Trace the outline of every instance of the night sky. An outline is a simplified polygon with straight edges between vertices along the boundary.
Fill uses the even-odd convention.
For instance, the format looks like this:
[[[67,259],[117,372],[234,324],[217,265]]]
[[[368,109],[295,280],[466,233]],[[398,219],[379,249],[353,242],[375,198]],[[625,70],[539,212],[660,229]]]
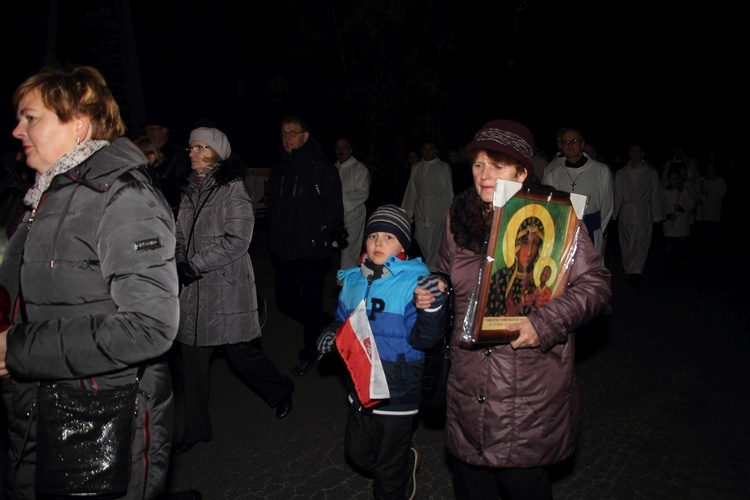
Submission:
[[[736,125],[748,112],[748,97],[740,71],[748,45],[739,14],[719,4],[680,4],[679,11],[653,2],[544,2],[520,2],[413,1],[425,15],[409,18],[403,29],[418,33],[408,46],[388,57],[400,57],[409,47],[432,36],[446,42],[439,56],[419,59],[431,65],[444,76],[447,99],[436,104],[441,122],[438,137],[445,143],[464,145],[485,121],[496,118],[515,118],[527,123],[543,146],[554,150],[554,130],[563,125],[580,126],[607,158],[626,153],[630,141],[641,141],[659,165],[677,142],[684,143],[690,153],[697,155],[712,151],[746,160],[743,144],[747,127]],[[353,109],[362,100],[329,106],[325,90],[335,89],[342,55],[323,43],[326,34],[362,14],[355,9],[376,9],[395,4],[375,0],[337,1],[288,0],[270,3],[263,13],[246,13],[247,3],[192,0],[133,0],[128,4],[132,12],[146,114],[171,114],[178,134],[187,133],[196,118],[210,118],[226,129],[234,146],[253,167],[273,161],[279,149],[278,119],[288,112],[300,111],[313,121],[314,134],[332,157],[334,139],[346,125],[356,130],[361,143],[368,141],[367,109]],[[11,93],[21,80],[41,68],[46,46],[48,1],[13,2],[3,19],[2,34],[6,54],[0,79],[3,152],[18,146],[10,136],[16,111],[9,108]],[[81,15],[70,9],[90,5],[83,1],[62,2],[57,52],[69,62],[86,62],[92,49],[103,44],[96,34],[70,28]],[[408,128],[409,116],[381,127],[401,129],[413,144],[422,138]],[[267,85],[290,85],[287,101],[278,103]],[[292,51],[299,51],[297,61],[311,61],[315,64],[291,72],[288,66]],[[138,112],[124,109],[131,132],[139,131]],[[310,20],[301,30],[293,21],[300,16]],[[114,88],[120,76],[105,75]],[[341,118],[346,113],[357,115],[359,120]],[[127,73],[124,62],[116,73]]]

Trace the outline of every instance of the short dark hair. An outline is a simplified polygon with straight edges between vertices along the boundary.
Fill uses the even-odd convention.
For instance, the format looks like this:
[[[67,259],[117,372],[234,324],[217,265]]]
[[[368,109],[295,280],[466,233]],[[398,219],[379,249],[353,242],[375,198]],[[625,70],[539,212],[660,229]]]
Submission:
[[[309,128],[307,123],[301,116],[297,115],[288,115],[281,119],[281,125],[294,124],[298,124],[302,130],[309,132]]]
[[[556,134],[556,140],[560,140],[565,133],[570,132],[577,132],[585,141],[585,136],[581,128],[566,126],[564,126],[557,129]]]

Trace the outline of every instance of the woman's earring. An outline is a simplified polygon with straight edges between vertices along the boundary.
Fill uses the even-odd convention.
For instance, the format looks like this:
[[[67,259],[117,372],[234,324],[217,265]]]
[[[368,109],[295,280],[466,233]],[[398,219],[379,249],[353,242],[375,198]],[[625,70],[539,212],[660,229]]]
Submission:
[[[76,140],[76,144],[79,145],[80,145],[80,137],[77,137]]]

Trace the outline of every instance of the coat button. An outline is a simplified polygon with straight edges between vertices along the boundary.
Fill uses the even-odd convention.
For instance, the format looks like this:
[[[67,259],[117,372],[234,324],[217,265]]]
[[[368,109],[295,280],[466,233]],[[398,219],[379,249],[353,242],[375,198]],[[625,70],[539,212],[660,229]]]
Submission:
[[[476,451],[477,455],[481,456],[482,454],[483,456],[483,450],[481,448],[477,448]]]
[[[480,395],[476,398],[479,403],[484,403],[486,399],[483,395]]]
[[[491,354],[492,353],[492,349],[490,348],[484,348],[483,351],[483,353],[487,356]]]

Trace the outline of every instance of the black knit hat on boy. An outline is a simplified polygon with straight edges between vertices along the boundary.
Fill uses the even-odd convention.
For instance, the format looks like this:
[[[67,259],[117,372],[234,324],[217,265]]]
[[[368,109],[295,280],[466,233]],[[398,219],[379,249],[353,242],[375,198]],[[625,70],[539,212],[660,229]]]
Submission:
[[[365,241],[373,232],[387,232],[395,235],[405,252],[408,252],[411,242],[411,222],[405,210],[394,204],[389,204],[377,208],[368,219],[364,235]]]

